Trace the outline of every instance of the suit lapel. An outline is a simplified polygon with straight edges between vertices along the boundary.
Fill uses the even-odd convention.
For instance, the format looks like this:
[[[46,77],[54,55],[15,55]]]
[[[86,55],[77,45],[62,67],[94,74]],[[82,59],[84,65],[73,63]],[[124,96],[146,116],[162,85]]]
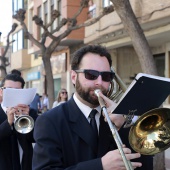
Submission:
[[[5,121],[7,118],[7,116],[1,106],[0,104],[0,123]]]
[[[89,123],[81,111],[78,107],[72,97],[68,103],[69,120],[70,121],[71,129],[83,140],[89,145],[90,145],[93,150],[95,151],[95,146],[96,144],[93,139],[94,137],[93,132]],[[82,125],[83,123],[83,127]]]

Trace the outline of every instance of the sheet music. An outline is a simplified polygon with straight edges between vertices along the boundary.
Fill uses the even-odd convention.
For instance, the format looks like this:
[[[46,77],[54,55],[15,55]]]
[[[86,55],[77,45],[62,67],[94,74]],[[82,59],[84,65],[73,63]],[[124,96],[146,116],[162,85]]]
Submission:
[[[3,106],[8,107],[13,107],[19,104],[23,104],[30,105],[30,104],[33,100],[35,96],[36,92],[36,88],[20,89],[11,88],[7,88],[3,90]]]
[[[163,77],[142,73],[138,73],[134,80],[131,83],[125,92],[116,104],[114,109],[112,111],[117,114],[121,114],[128,115],[129,112],[136,110],[137,111],[133,114],[139,116],[152,109],[154,109],[160,107],[161,105],[166,99],[170,94],[170,78]]]

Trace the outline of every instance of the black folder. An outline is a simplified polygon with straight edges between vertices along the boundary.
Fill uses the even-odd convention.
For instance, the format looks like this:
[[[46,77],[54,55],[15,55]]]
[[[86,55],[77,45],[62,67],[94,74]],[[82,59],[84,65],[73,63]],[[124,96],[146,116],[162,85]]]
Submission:
[[[157,76],[147,74],[143,73],[138,73],[134,80],[132,82],[129,86],[116,105],[115,110],[114,108],[113,113],[121,114],[125,114],[126,115],[130,113],[128,112],[134,112],[134,114],[139,116],[152,109],[159,108],[166,99],[170,93],[170,78],[168,78]]]

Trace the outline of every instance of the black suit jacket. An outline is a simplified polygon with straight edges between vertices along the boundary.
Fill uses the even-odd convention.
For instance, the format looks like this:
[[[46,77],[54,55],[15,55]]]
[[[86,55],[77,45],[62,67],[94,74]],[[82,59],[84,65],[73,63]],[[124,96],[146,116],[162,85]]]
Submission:
[[[15,129],[10,126],[7,120],[7,116],[0,104],[0,169],[5,170],[18,170],[21,168],[19,167],[16,169],[13,168],[13,160],[14,160],[13,156],[17,157],[16,156],[18,155],[13,155],[12,146],[14,142],[13,140],[17,140],[13,138],[16,136],[22,148],[23,152],[22,170],[31,170],[32,160],[32,156],[33,152],[32,143],[34,142],[33,135],[33,131],[27,134],[21,134],[15,131]],[[30,109],[30,116],[32,116],[35,121],[37,117],[37,114],[35,110],[34,109]]]
[[[94,137],[92,130],[89,123],[85,117],[77,106],[72,97],[68,102],[66,102],[43,114],[37,119],[34,132],[34,136],[36,143],[34,148],[33,161],[33,170],[48,169],[52,169],[59,170],[63,169],[80,170],[102,170],[101,157],[109,151],[115,148],[115,143],[114,141],[107,123],[106,123],[101,115],[100,124],[99,135],[99,141],[98,154],[96,157],[94,147],[96,144],[93,139]]]
[[[117,148],[108,125],[108,123],[104,122],[103,116],[101,116],[100,120],[99,137],[99,141],[98,154],[99,155],[95,156],[94,146],[93,139],[94,136],[89,123],[72,98],[69,101],[43,114],[37,119],[34,131],[34,136],[36,143],[34,148],[33,159],[33,170],[51,170],[49,169],[57,170],[61,170],[65,169],[70,170],[102,170],[101,157],[105,155],[109,151]],[[146,164],[139,170],[152,170],[152,161],[146,159],[143,157],[139,161],[145,160]],[[124,140],[128,140],[127,136]]]

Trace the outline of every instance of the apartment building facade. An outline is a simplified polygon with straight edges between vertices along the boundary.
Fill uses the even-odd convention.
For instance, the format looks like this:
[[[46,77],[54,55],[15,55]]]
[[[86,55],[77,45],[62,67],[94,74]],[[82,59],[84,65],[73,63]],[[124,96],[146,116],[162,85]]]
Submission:
[[[85,28],[85,33],[84,44],[94,43],[93,44],[97,43],[105,46],[111,51],[113,59],[113,63],[116,70],[128,86],[131,81],[130,77],[134,76],[136,73],[141,72],[140,62],[139,64],[138,58],[133,48],[131,40],[124,28],[122,23],[119,17],[115,11],[110,14],[105,16],[97,23]],[[134,12],[143,30],[147,40],[151,48],[153,55],[158,66],[159,75],[161,76],[170,77],[169,67],[170,43],[169,45],[170,39],[170,24],[169,26],[170,18],[170,11],[169,13],[170,2],[167,0],[163,1],[159,0],[153,3],[153,0],[144,0],[140,1],[130,0],[131,5]],[[100,14],[103,8],[111,3],[110,1],[106,0],[101,1],[93,0],[96,5],[96,17]]]
[[[26,81],[26,87],[36,87],[40,94],[47,92],[47,86],[48,82],[46,80],[46,76],[44,68],[42,61],[40,49],[31,42],[23,39],[24,34],[20,35],[23,31],[21,27],[19,26],[13,35],[13,39],[20,37],[22,40],[22,50],[19,46],[19,41],[17,45],[18,49],[15,48],[15,43],[13,46],[13,53],[11,59],[12,63],[11,68],[16,68],[22,71],[22,75]],[[24,8],[27,10],[25,23],[27,23],[28,31],[33,35],[35,39],[41,41],[41,34],[43,33],[43,29],[36,25],[32,20],[34,15],[40,16],[45,25],[51,21],[51,12],[55,9],[61,13],[61,17],[57,18],[51,27],[49,27],[49,31],[53,31],[59,24],[62,18],[68,18],[72,17],[79,8],[80,2],[79,0],[70,1],[64,0],[38,0],[22,1],[23,3],[13,0],[13,10],[14,12],[20,8]],[[84,33],[84,28],[77,30],[73,31],[66,37],[62,41],[58,47],[56,48],[51,57],[51,63],[53,75],[55,91],[55,97],[58,91],[61,87],[68,89],[68,91],[71,95],[73,89],[72,85],[70,81],[70,76],[69,72],[70,68],[70,52],[81,44],[83,43]],[[78,22],[83,23],[87,18],[87,10],[84,10],[82,15],[78,18]],[[68,28],[65,26],[53,35],[58,36]],[[51,41],[51,40],[48,38],[45,44],[47,48]],[[16,58],[18,59],[18,62],[15,62]]]

